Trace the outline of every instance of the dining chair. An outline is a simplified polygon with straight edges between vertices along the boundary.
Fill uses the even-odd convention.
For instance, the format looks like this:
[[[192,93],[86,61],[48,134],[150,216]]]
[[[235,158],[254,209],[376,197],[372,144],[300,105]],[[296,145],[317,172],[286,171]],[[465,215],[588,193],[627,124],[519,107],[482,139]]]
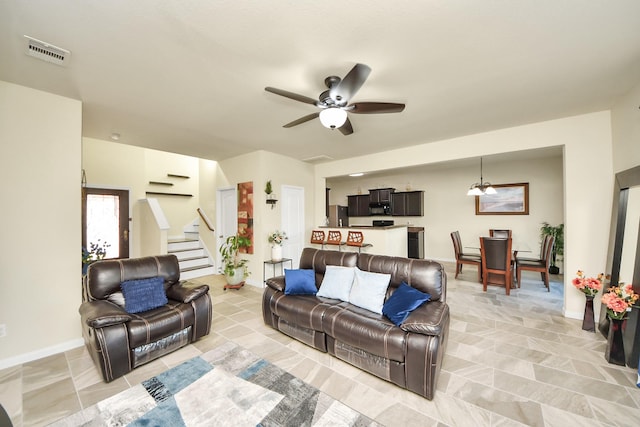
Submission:
[[[520,257],[516,258],[516,272],[518,287],[521,283],[521,274],[522,270],[533,271],[539,272],[548,292],[550,291],[549,278],[549,267],[551,259],[551,254],[554,243],[554,237],[552,236],[546,235],[541,245],[541,254],[539,259]]]
[[[490,233],[490,237],[501,238],[512,238],[512,230],[510,229],[491,229],[489,231]]]
[[[345,244],[342,242],[341,233],[339,230],[329,230],[327,239],[325,242],[326,245],[330,245],[337,246],[339,251],[341,250],[341,246]]]
[[[325,241],[325,232],[322,230],[312,230],[310,243],[313,244],[320,244],[322,248],[323,249],[324,249]]]
[[[374,245],[369,243],[365,243],[363,233],[359,231],[354,231],[350,230],[348,233],[346,243],[347,246],[356,247],[358,248],[358,252],[360,253],[362,248],[370,247]]]
[[[482,264],[480,255],[476,254],[470,254],[464,253],[462,249],[462,245],[460,236],[459,231],[455,231],[451,233],[452,242],[453,243],[456,261],[456,271],[455,278],[457,278],[459,273],[461,273],[463,264],[475,265],[478,269],[478,282],[482,282]]]
[[[480,237],[481,254],[483,277],[483,291],[487,291],[488,284],[504,285],[505,289],[506,295],[510,295],[510,290],[513,282],[512,263],[512,254],[511,250],[512,242],[512,238]]]

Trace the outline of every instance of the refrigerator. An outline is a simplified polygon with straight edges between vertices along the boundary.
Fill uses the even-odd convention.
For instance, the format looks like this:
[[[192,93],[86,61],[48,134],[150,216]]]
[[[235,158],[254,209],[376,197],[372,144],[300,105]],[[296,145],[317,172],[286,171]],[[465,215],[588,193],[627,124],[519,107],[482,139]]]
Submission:
[[[339,226],[347,227],[349,226],[348,207],[339,205],[329,205],[329,227],[341,227]]]

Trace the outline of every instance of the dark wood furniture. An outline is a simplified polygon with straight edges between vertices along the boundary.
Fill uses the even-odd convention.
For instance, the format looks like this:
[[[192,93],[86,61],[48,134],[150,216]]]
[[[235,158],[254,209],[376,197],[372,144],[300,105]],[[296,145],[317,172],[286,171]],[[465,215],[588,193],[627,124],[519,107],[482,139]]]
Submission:
[[[554,237],[549,235],[545,235],[541,248],[540,258],[534,258],[516,257],[516,274],[518,287],[520,287],[521,281],[521,274],[522,270],[533,271],[539,272],[548,292],[550,291],[549,280],[549,268],[551,257],[551,253],[554,242]]]
[[[462,249],[461,239],[458,231],[456,231],[451,233],[451,237],[453,243],[456,260],[456,270],[455,279],[462,270],[463,264],[468,264],[477,266],[478,270],[478,281],[481,282],[482,280],[482,261],[480,255],[472,254],[465,254]]]
[[[489,237],[480,237],[482,268],[483,291],[487,291],[488,284],[504,285],[505,289],[506,295],[510,295],[510,291],[513,281],[512,264],[511,260],[512,256],[511,248],[512,244],[512,239],[495,238]]]
[[[348,202],[348,214],[350,217],[361,216],[369,216],[369,195],[351,195],[347,196]]]
[[[391,203],[391,195],[395,192],[395,188],[384,188],[380,189],[369,189],[369,199],[370,203]]]
[[[397,192],[392,194],[392,216],[424,216],[424,191],[412,191],[410,192]]]

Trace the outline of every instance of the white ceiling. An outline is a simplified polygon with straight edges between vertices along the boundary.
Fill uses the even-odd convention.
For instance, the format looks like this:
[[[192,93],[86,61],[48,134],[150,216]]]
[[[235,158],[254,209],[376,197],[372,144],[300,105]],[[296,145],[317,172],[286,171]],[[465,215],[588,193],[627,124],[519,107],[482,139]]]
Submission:
[[[108,0],[4,0],[0,2],[0,79],[83,101],[83,136],[108,140],[113,131],[122,135],[119,142],[216,160],[262,149],[301,159],[324,155],[338,159],[490,130],[607,109],[618,98],[640,82],[640,0],[591,1],[575,0],[453,0],[449,1],[327,0],[322,1],[268,0]],[[406,110],[400,114],[349,115],[355,132],[349,136],[323,128],[317,119],[287,130],[282,125],[315,111],[315,107],[265,92],[267,85],[315,98],[325,89],[323,79],[330,75],[344,76],[357,61],[369,65],[373,72],[352,101],[381,101],[406,103]],[[69,63],[64,68],[26,56],[24,34],[71,51]]]

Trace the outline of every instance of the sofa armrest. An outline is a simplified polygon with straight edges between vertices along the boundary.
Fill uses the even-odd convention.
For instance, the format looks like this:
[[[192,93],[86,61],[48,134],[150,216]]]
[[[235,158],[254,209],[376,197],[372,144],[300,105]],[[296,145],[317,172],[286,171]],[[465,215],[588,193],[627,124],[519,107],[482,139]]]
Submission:
[[[189,303],[194,300],[209,292],[209,286],[207,285],[197,284],[186,281],[182,281],[169,287],[166,292],[167,298],[185,303]]]
[[[128,313],[122,308],[115,304],[105,300],[94,300],[96,301],[84,302],[80,305],[79,312],[81,316],[81,321],[92,328],[100,328],[125,323],[133,319],[132,315]]]
[[[273,289],[277,291],[284,292],[285,290],[285,277],[283,276],[276,276],[278,277],[274,277],[267,279],[266,284],[268,286]]]
[[[431,301],[424,304],[410,314],[401,326],[404,331],[418,333],[425,335],[438,336],[442,334],[444,325],[448,324],[446,321],[449,316],[449,309],[446,303],[439,301]]]

